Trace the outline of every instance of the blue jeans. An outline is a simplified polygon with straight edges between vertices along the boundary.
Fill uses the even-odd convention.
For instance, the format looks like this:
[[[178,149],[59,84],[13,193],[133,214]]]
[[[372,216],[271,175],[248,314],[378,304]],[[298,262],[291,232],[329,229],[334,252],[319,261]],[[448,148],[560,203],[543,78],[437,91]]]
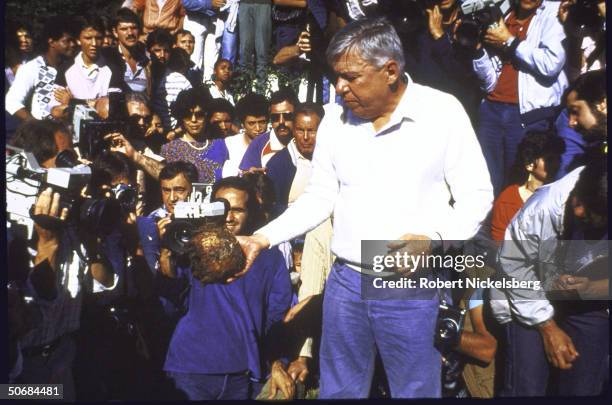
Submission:
[[[557,324],[571,339],[580,356],[572,364],[572,368],[567,370],[556,370],[552,372],[547,360],[541,336],[535,328],[528,328],[514,321],[506,324],[506,363],[504,387],[500,395],[505,397],[528,396],[544,396],[548,394],[564,396],[595,396],[600,394],[608,375],[609,337],[609,319],[606,311],[597,310],[574,314],[561,314],[557,316]],[[553,382],[549,384],[551,374],[555,374]],[[566,302],[562,304],[576,304],[573,302]]]
[[[346,266],[335,263],[325,287],[321,349],[320,354],[320,398],[367,398],[373,377],[376,351],[380,353],[393,398],[441,397],[441,356],[434,346],[434,335],[439,299],[423,300],[364,300],[361,296],[361,274]]]
[[[249,387],[250,381],[247,373],[218,375],[189,373],[169,372],[166,375],[173,381],[175,388],[183,393],[190,400],[239,399],[249,399]]]
[[[239,63],[241,67],[250,68],[253,64],[253,53],[256,57],[256,70],[257,78],[260,83],[264,83],[267,78],[266,69],[269,63],[269,57],[272,34],[271,4],[251,4],[241,3],[239,7],[239,12],[238,16],[239,24]]]
[[[516,160],[518,146],[527,131],[532,130],[547,130],[551,123],[547,120],[541,120],[533,122],[528,125],[523,124],[518,105],[490,101],[485,99],[480,106],[480,123],[478,131],[478,138],[487,164],[496,198],[507,184],[512,167]]]

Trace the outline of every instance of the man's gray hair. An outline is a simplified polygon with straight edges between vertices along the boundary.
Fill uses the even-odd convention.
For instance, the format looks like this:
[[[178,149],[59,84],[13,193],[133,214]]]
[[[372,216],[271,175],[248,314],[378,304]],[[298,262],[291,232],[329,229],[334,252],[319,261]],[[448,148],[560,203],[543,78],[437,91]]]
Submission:
[[[335,34],[330,43],[326,52],[327,62],[332,65],[342,56],[351,52],[355,52],[363,59],[370,64],[378,68],[382,67],[386,62],[392,59],[397,62],[401,71],[404,72],[405,61],[402,44],[400,39],[396,31],[388,19],[383,17],[372,19],[365,19],[352,22],[348,24]]]
[[[130,92],[126,92],[125,97],[125,103],[135,102],[136,103],[143,103],[148,106],[149,102],[149,100],[145,92],[138,92],[132,91]]]

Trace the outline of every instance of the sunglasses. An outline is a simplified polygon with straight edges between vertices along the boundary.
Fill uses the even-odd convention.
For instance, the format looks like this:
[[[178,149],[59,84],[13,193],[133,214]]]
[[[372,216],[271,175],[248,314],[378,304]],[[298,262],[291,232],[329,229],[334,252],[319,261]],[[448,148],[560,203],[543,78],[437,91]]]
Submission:
[[[133,121],[131,122],[137,123],[141,120],[143,120],[145,124],[146,125],[150,125],[150,124],[152,120],[152,116],[144,116],[137,114],[133,114],[129,116],[129,119]]]
[[[284,112],[282,113],[271,113],[270,115],[272,122],[276,122],[280,121],[281,117],[282,116],[285,121],[292,121],[294,117],[294,113],[292,112]]]
[[[191,119],[195,114],[195,118],[198,119],[203,119],[206,115],[205,111],[198,111],[194,113],[190,112],[183,118],[187,119]]]

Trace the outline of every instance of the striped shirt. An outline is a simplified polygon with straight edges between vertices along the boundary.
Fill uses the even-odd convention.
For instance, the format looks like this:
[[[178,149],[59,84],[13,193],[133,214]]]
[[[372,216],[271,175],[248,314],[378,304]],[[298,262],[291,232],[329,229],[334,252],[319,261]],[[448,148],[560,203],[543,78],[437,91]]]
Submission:
[[[181,91],[187,90],[192,88],[192,86],[188,79],[183,74],[176,72],[169,73],[166,73],[155,92],[155,95],[153,103],[153,109],[161,118],[164,128],[167,131],[174,129],[177,125],[177,120],[173,117],[172,117],[170,108],[172,104],[176,99]]]
[[[19,110],[24,108],[30,111],[31,115],[35,118],[40,120],[49,116],[51,102],[55,100],[53,92],[56,87],[57,70],[53,67],[47,64],[43,56],[39,56],[29,62],[21,66],[18,70],[12,85],[7,93],[5,97],[5,110],[12,115]],[[31,96],[31,104],[30,108],[26,105]]]

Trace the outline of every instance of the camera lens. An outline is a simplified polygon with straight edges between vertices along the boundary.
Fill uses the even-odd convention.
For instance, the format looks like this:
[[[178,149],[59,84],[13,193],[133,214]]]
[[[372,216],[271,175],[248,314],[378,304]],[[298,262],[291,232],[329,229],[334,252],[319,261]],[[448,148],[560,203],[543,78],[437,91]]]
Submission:
[[[187,220],[176,219],[169,223],[168,225],[162,242],[167,248],[176,253],[182,254],[187,252],[187,247],[198,226],[194,222]]]
[[[67,149],[62,151],[56,156],[55,163],[56,167],[61,168],[72,168],[82,163],[78,159],[77,154],[71,150]]]
[[[105,198],[92,199],[85,199],[81,202],[79,219],[81,228],[98,234],[110,234],[117,226],[121,217],[120,218],[121,209],[119,204],[116,200]]]

